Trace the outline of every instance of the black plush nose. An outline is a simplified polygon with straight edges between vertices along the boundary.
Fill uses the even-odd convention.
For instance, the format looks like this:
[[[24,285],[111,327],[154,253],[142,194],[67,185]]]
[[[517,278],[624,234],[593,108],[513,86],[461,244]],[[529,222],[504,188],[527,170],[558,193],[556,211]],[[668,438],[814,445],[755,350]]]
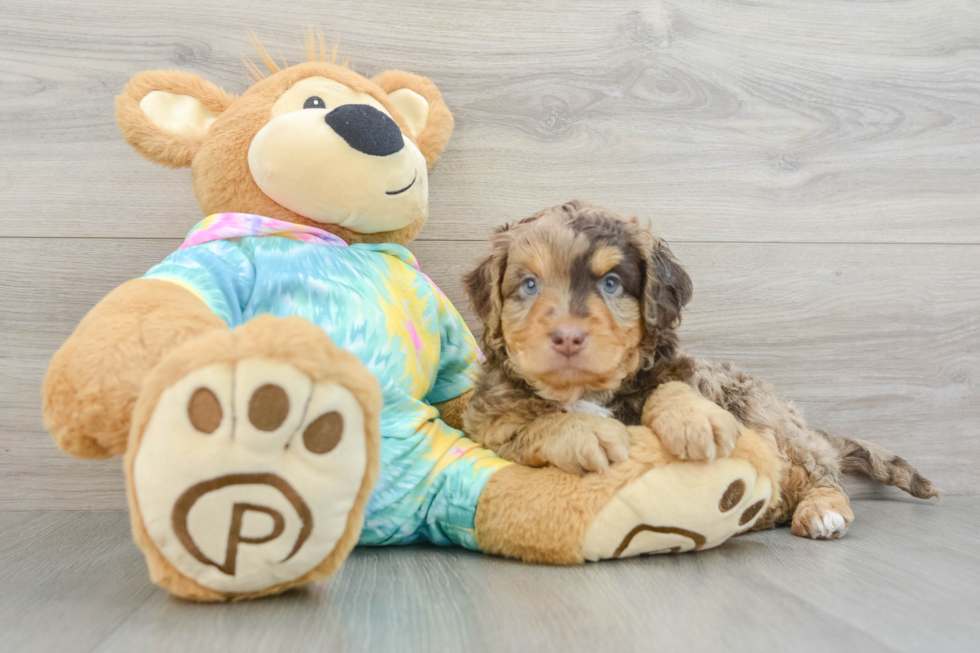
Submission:
[[[404,140],[397,124],[387,115],[371,106],[363,104],[350,104],[340,106],[326,114],[325,121],[350,147],[365,154],[377,156],[386,156],[400,151],[404,146]]]

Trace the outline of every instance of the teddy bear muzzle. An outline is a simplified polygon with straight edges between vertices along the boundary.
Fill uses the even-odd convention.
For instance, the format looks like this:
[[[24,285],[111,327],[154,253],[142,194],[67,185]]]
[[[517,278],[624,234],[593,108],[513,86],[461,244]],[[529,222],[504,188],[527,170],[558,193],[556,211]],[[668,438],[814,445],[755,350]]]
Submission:
[[[248,151],[249,169],[258,188],[273,201],[295,213],[324,224],[333,224],[364,234],[398,230],[415,222],[427,213],[427,176],[425,159],[414,142],[405,136],[390,116],[369,104],[350,103],[331,109],[315,108],[292,111],[271,119],[253,138]]]

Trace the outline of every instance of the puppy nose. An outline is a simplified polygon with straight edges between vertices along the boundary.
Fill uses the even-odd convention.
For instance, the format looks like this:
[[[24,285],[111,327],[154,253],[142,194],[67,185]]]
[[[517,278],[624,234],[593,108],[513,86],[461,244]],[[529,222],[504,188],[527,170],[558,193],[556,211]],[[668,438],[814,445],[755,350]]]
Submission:
[[[350,104],[339,106],[326,114],[325,121],[351,148],[366,154],[376,156],[386,156],[400,151],[404,146],[404,140],[397,124],[386,114],[368,105],[362,104]]]
[[[557,351],[567,356],[571,356],[577,353],[583,348],[587,334],[582,328],[566,325],[562,325],[551,332],[550,337],[553,348]]]

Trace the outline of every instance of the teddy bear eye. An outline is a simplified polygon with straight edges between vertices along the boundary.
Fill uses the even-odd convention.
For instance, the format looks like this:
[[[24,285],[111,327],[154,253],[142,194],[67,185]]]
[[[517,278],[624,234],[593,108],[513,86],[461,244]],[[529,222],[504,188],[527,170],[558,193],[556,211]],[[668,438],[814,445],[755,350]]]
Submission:
[[[325,102],[321,98],[317,96],[311,96],[305,100],[303,107],[305,109],[321,109],[326,108]]]

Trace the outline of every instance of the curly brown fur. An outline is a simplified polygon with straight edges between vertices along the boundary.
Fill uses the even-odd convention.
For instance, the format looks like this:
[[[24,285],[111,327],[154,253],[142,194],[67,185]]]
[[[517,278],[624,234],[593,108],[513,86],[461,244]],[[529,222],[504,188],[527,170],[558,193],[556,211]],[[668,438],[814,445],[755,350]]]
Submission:
[[[464,421],[471,436],[509,459],[528,464],[550,463],[570,471],[599,471],[624,457],[628,439],[623,425],[639,425],[645,400],[659,384],[669,380],[685,380],[693,368],[678,357],[674,332],[680,320],[680,310],[691,297],[691,281],[662,242],[643,229],[638,220],[626,221],[597,207],[574,201],[496,231],[492,252],[464,281],[475,310],[484,322],[483,348],[487,361]],[[582,410],[572,407],[577,401],[608,408],[590,417],[595,437],[567,435],[569,420],[561,416]],[[616,291],[604,293],[597,285],[614,276]],[[566,438],[567,447],[550,448],[549,438]],[[526,284],[530,279],[540,285],[531,294]],[[584,341],[568,345],[568,341],[580,335]]]
[[[562,437],[570,421],[555,418],[586,410],[592,424],[598,415],[626,425],[648,425],[676,456],[696,458],[724,457],[734,444],[739,421],[769,441],[785,463],[781,481],[783,500],[756,525],[757,529],[792,520],[794,533],[815,538],[837,538],[854,519],[841,483],[841,473],[858,473],[895,486],[921,498],[937,497],[938,491],[907,462],[872,444],[809,430],[796,406],[778,396],[772,387],[730,365],[693,358],[680,351],[676,330],[692,291],[690,279],[663,242],[644,229],[636,218],[626,220],[600,207],[575,201],[542,212],[495,232],[491,253],[463,280],[476,312],[484,324],[483,348],[487,357],[464,419],[468,435],[507,458],[527,464],[552,464],[573,471],[603,471],[614,458],[589,465],[560,448],[554,460],[541,457],[545,441]],[[569,355],[562,339],[554,335],[569,325],[581,328],[582,348]],[[604,295],[599,287],[608,271],[617,275],[623,292],[617,296]],[[537,288],[531,297],[521,283],[532,278]],[[552,351],[557,347],[570,358],[567,364]]]

